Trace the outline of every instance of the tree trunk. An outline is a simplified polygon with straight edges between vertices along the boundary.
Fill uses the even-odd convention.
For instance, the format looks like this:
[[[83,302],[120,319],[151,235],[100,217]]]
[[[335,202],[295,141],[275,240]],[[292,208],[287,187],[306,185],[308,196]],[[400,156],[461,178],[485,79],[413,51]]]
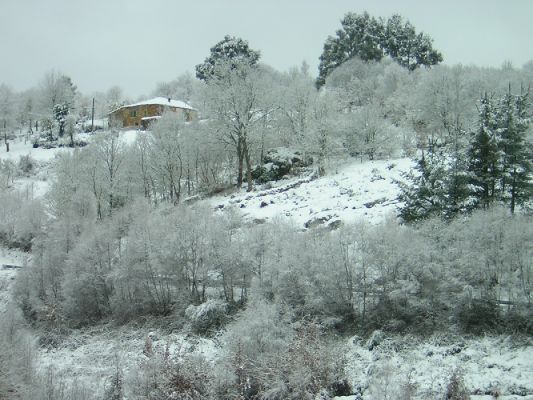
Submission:
[[[247,172],[246,170],[247,186],[247,191],[249,192],[252,190],[253,186],[252,181],[251,164],[250,155],[248,147],[246,140],[244,140],[243,148],[244,156],[246,163]]]
[[[242,141],[242,137],[239,134],[239,136],[237,144],[238,166],[237,187],[240,188],[242,187],[243,179],[243,151],[242,147],[243,147]]]
[[[510,209],[511,214],[514,214],[515,210],[516,198],[516,177],[515,179],[516,171],[516,167],[513,172],[513,177],[512,181],[510,185],[511,189]]]

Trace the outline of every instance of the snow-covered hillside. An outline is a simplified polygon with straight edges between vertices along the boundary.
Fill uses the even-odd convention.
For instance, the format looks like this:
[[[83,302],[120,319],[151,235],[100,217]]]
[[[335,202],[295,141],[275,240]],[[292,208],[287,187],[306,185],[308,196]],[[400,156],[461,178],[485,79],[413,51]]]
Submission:
[[[460,368],[473,399],[491,399],[493,394],[499,392],[503,394],[500,399],[533,399],[533,344],[527,339],[520,341],[502,336],[478,338],[468,338],[444,334],[426,339],[407,337],[381,337],[379,344],[370,346],[367,340],[356,337],[338,340],[338,346],[345,350],[347,376],[356,394],[341,398],[347,400],[362,399],[369,400],[378,398],[372,394],[387,388],[391,399],[396,398],[396,391],[407,383],[416,387],[415,399],[427,399],[440,398],[453,371]],[[411,168],[412,162],[408,159],[362,162],[355,160],[345,163],[321,178],[311,175],[296,177],[256,187],[252,192],[240,191],[203,200],[217,213],[223,213],[230,209],[238,210],[248,222],[260,223],[280,219],[290,220],[302,229],[320,226],[334,228],[340,224],[361,221],[376,224],[396,215],[398,188],[394,181]],[[43,375],[52,370],[66,383],[80,382],[101,394],[116,366],[118,356],[125,378],[147,359],[143,352],[147,335],[152,332],[154,352],[164,352],[167,345],[171,354],[201,354],[210,362],[216,363],[220,348],[215,340],[203,338],[180,331],[161,330],[146,321],[142,327],[119,327],[109,324],[73,331],[59,340],[56,347],[41,347],[36,355],[36,364]],[[10,153],[0,153],[0,158],[17,162],[20,156],[29,154],[43,165],[48,165],[57,153],[68,149],[33,149],[30,144],[21,140],[12,142]],[[10,299],[10,291],[18,269],[0,267],[0,320]],[[18,187],[33,185],[41,197],[47,188],[49,168],[41,168],[36,177],[19,178]],[[24,265],[27,254],[0,249],[0,265]],[[126,131],[120,134],[125,143],[132,143],[140,132]]]
[[[339,168],[337,172],[316,179],[312,176],[283,180],[270,185],[259,187],[254,191],[249,193],[243,191],[229,195],[215,197],[209,200],[219,213],[230,207],[238,208],[248,220],[264,221],[279,217],[286,218],[292,221],[300,227],[325,226],[338,224],[338,221],[347,222],[364,221],[372,223],[382,222],[386,217],[396,214],[398,187],[393,181],[400,178],[401,172],[409,170],[412,163],[410,159],[385,160],[363,162],[353,161]]]

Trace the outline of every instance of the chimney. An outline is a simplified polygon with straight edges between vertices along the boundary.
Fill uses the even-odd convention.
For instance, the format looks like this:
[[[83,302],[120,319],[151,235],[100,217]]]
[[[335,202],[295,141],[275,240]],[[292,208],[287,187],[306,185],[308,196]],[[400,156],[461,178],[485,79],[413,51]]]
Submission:
[[[170,103],[171,102],[171,98],[169,96],[168,98],[168,102]]]

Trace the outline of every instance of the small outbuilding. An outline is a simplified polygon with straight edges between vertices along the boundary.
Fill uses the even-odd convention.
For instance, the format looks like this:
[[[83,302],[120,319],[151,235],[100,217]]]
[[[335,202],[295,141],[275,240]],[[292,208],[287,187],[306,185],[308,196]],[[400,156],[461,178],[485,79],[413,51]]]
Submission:
[[[169,98],[159,97],[132,104],[123,106],[113,111],[109,115],[110,124],[124,128],[131,127],[146,129],[151,122],[160,118],[163,113],[168,111],[177,113],[183,116],[186,121],[190,121],[197,118],[197,110],[192,107],[188,104],[182,101]]]

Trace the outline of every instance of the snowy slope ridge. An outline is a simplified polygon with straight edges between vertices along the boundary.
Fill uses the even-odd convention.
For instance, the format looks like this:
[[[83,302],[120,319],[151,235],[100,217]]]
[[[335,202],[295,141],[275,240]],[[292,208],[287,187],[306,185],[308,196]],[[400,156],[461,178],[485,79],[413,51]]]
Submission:
[[[384,160],[361,163],[357,162],[343,166],[335,173],[316,179],[310,177],[286,179],[275,183],[268,187],[259,187],[256,191],[249,193],[243,191],[226,196],[218,196],[208,200],[219,213],[230,207],[239,208],[246,219],[257,222],[271,220],[277,217],[282,217],[291,220],[300,227],[325,226],[346,222],[366,221],[372,223],[381,223],[387,216],[396,215],[398,187],[393,180],[401,178],[401,173],[410,169],[412,164],[411,159]]]

